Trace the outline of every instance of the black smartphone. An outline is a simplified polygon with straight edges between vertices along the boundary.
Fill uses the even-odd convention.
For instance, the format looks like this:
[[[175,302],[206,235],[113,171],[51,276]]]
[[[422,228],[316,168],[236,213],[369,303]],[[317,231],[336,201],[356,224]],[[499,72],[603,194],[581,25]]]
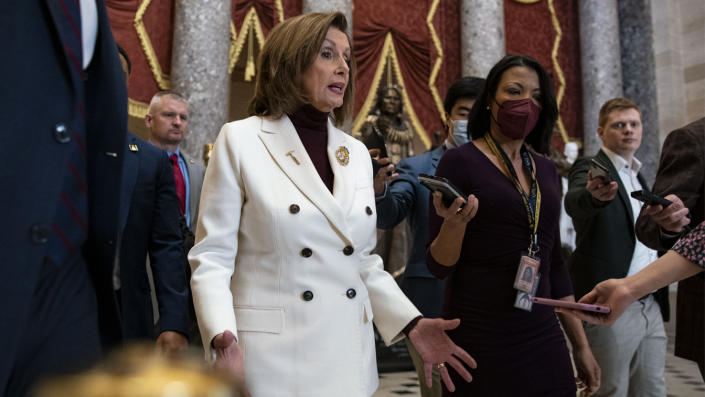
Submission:
[[[467,202],[466,197],[461,190],[454,186],[448,179],[441,177],[425,174],[419,174],[418,179],[421,184],[433,192],[440,191],[443,196],[442,200],[444,205],[448,207],[453,203],[455,199],[459,197],[463,199],[463,205]]]
[[[669,206],[672,202],[651,192],[647,190],[639,190],[631,192],[632,197],[649,205],[660,205],[665,208]]]
[[[593,178],[597,178],[599,177],[604,179],[606,183],[612,182],[609,169],[605,166],[593,158],[590,163],[590,167],[589,169]]]
[[[376,176],[379,170],[380,169],[387,166],[391,164],[392,163],[382,164],[373,158],[371,158],[373,170],[373,177]],[[387,175],[390,176],[392,175],[392,171],[387,171]]]

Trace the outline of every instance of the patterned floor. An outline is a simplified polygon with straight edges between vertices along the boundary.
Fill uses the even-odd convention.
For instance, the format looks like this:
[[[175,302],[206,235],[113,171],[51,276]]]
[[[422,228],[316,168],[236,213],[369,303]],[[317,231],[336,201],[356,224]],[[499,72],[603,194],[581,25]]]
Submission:
[[[673,356],[673,346],[675,327],[675,322],[671,321],[665,324],[669,340],[667,352],[666,371],[667,397],[705,397],[705,386],[696,363]],[[418,385],[418,379],[414,371],[380,374],[380,387],[373,397],[397,397],[402,396],[415,397],[420,396]],[[672,313],[675,313],[675,294],[671,294]]]

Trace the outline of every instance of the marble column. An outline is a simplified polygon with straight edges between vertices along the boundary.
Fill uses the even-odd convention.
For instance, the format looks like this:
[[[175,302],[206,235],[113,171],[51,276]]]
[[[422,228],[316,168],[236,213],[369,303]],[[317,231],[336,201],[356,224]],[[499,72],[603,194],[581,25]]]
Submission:
[[[621,59],[624,96],[636,101],[642,112],[643,135],[641,145],[635,156],[643,163],[642,172],[648,183],[650,189],[655,177],[658,167],[660,147],[659,128],[654,49],[654,42],[650,0],[620,0],[618,4],[619,10]]]
[[[319,12],[329,12],[340,11],[345,15],[348,25],[348,34],[352,36],[353,0],[303,0],[302,9],[302,13]]]
[[[189,112],[188,135],[179,148],[195,159],[203,159],[203,149],[205,145],[214,141],[222,125],[228,121],[229,83],[229,75],[228,71],[230,36],[231,0],[175,0],[174,35],[172,49],[171,78],[171,89],[185,97],[189,104]]]
[[[486,77],[492,66],[505,55],[505,36],[503,0],[462,0],[460,8],[461,14],[461,60],[462,76]]]
[[[583,155],[593,155],[598,151],[602,144],[597,134],[599,109],[604,102],[615,97],[623,96],[621,63],[619,19],[617,0],[580,0],[579,5],[579,15],[582,79],[583,85],[583,116],[584,120],[583,141]]]

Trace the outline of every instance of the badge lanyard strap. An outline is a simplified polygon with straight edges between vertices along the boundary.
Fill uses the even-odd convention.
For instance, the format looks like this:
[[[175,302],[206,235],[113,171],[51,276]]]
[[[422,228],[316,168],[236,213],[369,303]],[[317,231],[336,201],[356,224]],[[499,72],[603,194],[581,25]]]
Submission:
[[[537,234],[538,224],[540,213],[541,193],[535,173],[535,168],[526,148],[522,145],[521,153],[523,166],[529,170],[532,177],[532,181],[529,194],[533,197],[535,194],[536,200],[534,208],[530,205],[530,198],[524,191],[520,183],[516,172],[504,150],[497,144],[491,134],[488,132],[483,137],[493,153],[497,158],[502,160],[501,162],[504,169],[511,177],[512,182],[520,194],[526,209],[531,234],[529,248],[529,255],[533,257],[538,251]]]

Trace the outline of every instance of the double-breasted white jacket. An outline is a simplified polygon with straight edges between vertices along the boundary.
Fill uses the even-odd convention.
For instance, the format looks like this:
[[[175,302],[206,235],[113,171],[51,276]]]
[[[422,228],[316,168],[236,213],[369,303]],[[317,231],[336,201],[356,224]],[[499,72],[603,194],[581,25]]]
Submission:
[[[370,396],[378,386],[372,319],[387,345],[403,337],[401,331],[419,312],[403,294],[391,276],[384,271],[381,258],[370,253],[376,243],[376,215],[370,157],[364,145],[328,123],[327,152],[334,175],[334,188],[332,194],[323,183],[288,117],[275,120],[255,116],[224,125],[215,143],[203,185],[195,246],[189,253],[194,303],[207,357],[215,357],[209,343],[218,334],[230,329],[236,336],[244,354],[247,385],[254,397],[301,396]]]

